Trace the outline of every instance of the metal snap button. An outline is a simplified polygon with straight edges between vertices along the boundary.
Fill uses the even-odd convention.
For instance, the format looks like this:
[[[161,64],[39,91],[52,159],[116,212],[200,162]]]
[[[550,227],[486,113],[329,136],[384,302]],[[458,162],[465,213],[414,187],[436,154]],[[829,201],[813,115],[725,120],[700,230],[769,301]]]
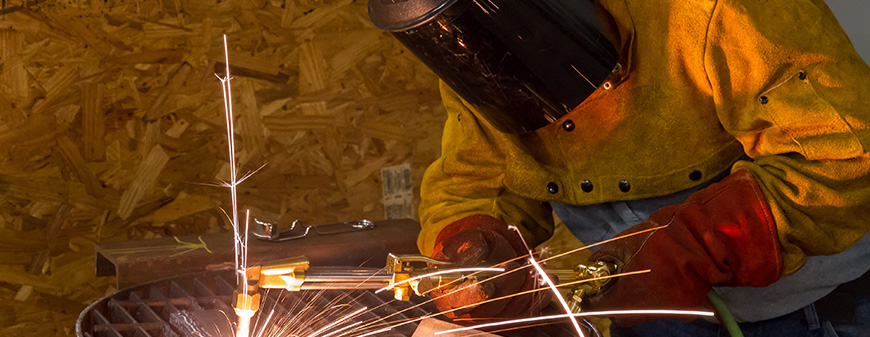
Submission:
[[[621,180],[619,183],[619,188],[622,192],[626,192],[626,193],[630,191],[631,187],[630,183],[626,180]]]
[[[559,189],[559,187],[555,182],[551,182],[547,184],[547,189],[550,194],[554,194],[558,193]]]
[[[592,182],[588,180],[583,180],[581,183],[581,190],[588,193],[589,192],[591,192],[594,188],[594,186]]]

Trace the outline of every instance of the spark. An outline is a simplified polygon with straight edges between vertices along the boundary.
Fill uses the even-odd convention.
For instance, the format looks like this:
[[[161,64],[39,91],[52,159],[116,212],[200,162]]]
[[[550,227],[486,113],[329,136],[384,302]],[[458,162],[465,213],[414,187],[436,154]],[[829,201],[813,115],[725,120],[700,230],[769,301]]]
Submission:
[[[246,180],[264,168],[269,164],[265,163],[256,169],[249,171],[234,183],[225,181],[220,179],[215,179],[217,183],[192,183],[197,185],[213,187],[221,187],[230,188],[234,185],[238,186],[239,185]]]
[[[247,248],[249,228],[250,216],[250,209],[246,209],[245,217],[244,240],[240,245],[241,249],[240,252],[241,268],[240,272],[242,276],[242,281],[241,285],[246,287],[248,283],[246,270],[247,268]]]
[[[295,313],[293,316],[282,316],[272,325],[263,324],[262,330],[270,332],[266,336],[280,336],[282,332],[289,332],[308,310],[308,306],[314,301],[306,301],[302,299],[296,299],[293,304],[287,311]],[[284,290],[281,290],[272,310],[274,312],[279,301],[291,298],[283,295],[290,293]],[[301,305],[299,304],[305,304],[298,311],[297,308]],[[292,334],[285,334],[289,336]]]
[[[397,327],[422,320],[428,318],[468,308],[476,305],[521,295],[542,290],[543,289],[532,289],[534,290],[514,294],[493,299],[486,300],[478,303],[469,305],[462,307],[436,313],[409,320],[399,324],[394,325],[391,327]],[[438,297],[430,299],[418,304],[409,307],[378,319],[382,321],[394,316],[421,306],[434,301],[438,298],[466,289],[475,285],[467,285],[456,289],[452,289],[446,293]],[[371,321],[357,330],[362,330],[371,327],[374,323]],[[528,257],[528,255],[524,255],[511,260],[500,263],[501,264],[521,259],[522,258]],[[494,276],[479,282],[486,282],[495,278],[498,276]],[[434,288],[422,294],[424,295],[439,288]],[[520,269],[519,268],[499,275],[504,275]],[[450,285],[458,281],[452,281],[446,285]],[[620,275],[612,275],[609,277],[615,277]],[[476,273],[470,274],[475,275]]]
[[[344,322],[349,319],[354,317],[367,309],[367,307],[363,307],[349,314],[334,322],[327,325],[308,336],[309,337],[315,337],[319,334],[327,330]]]
[[[593,244],[583,246],[546,258],[540,260],[539,263],[544,263],[554,259],[558,258],[583,250],[602,245],[614,241],[650,232],[653,232],[668,226],[669,225],[664,225],[616,237]],[[495,279],[524,269],[530,267],[530,265],[524,265],[524,266],[493,276],[480,282],[484,282],[491,281]],[[524,258],[534,256],[531,254],[523,255],[501,263],[500,264],[517,261]],[[456,290],[457,291],[462,290],[463,288]]]
[[[269,325],[270,322],[275,312],[274,308],[273,310],[270,310],[268,315],[265,320],[263,324],[264,327]],[[258,333],[258,337],[262,337],[266,329],[264,328],[263,329],[261,329],[259,335]],[[275,301],[275,305],[277,305],[277,301]]]
[[[497,333],[521,329],[526,329],[540,326],[544,326],[549,325],[556,324],[559,322],[547,322],[538,324],[522,326],[506,328],[504,329],[486,332],[480,332],[473,334],[468,335],[465,337],[470,337],[477,336],[486,335],[499,334]]]
[[[620,277],[639,274],[651,272],[650,268],[649,269],[641,270],[629,272],[620,273],[597,277],[579,280],[571,282],[560,284],[556,287],[566,287],[578,284],[583,283],[591,282],[606,279]]]
[[[534,257],[534,252],[530,249],[518,227],[510,225],[508,229],[515,232],[520,238],[523,244],[529,252],[529,258],[528,260],[532,266],[536,269],[537,273],[546,283],[559,301],[567,315],[573,313],[565,300],[550,278],[540,265],[537,262]],[[573,317],[569,317],[575,329],[580,337],[586,337],[576,319]]]
[[[375,293],[379,293],[388,290],[392,289],[398,285],[411,282],[416,280],[438,275],[454,273],[471,272],[482,272],[486,271],[501,272],[505,272],[504,268],[459,268],[455,269],[443,270],[425,274],[421,275],[398,282],[380,289],[376,290]]]
[[[335,303],[343,297],[349,297],[350,292],[359,288],[359,286],[363,284],[370,279],[375,276],[387,269],[387,267],[385,267],[375,272],[365,280],[361,282],[356,286],[347,290],[343,295],[332,300],[329,304]],[[362,293],[349,300],[354,303],[362,297],[366,293]],[[369,311],[373,311],[378,309],[393,301],[385,302],[369,310]],[[376,316],[375,320],[382,320],[384,319]],[[350,326],[340,329],[345,330],[351,327]],[[355,326],[359,324],[353,324]],[[361,320],[360,324],[363,323]],[[391,315],[387,317],[391,317]],[[371,323],[371,321],[368,322]]]
[[[234,231],[234,260],[237,285],[241,290],[246,292],[247,278],[246,272],[247,266],[247,245],[250,210],[246,211],[244,237],[242,237],[239,221],[237,187],[240,182],[237,178],[237,165],[235,153],[234,122],[230,71],[227,38],[225,33],[223,37],[226,71],[224,79],[216,75],[221,82],[224,101],[229,162],[230,166],[230,182],[226,184],[230,189],[232,213],[231,225]],[[239,319],[237,337],[248,337],[250,333],[250,321],[256,311],[243,308],[235,310]],[[245,177],[249,177],[252,173]]]
[[[363,323],[362,321],[359,321],[332,332],[322,336],[323,337],[329,337],[338,334],[338,333],[348,329],[356,326]]]
[[[651,228],[633,233],[616,237],[596,243],[576,248],[550,257],[539,261],[541,263],[577,252],[586,249],[605,244],[614,241],[645,233],[653,232],[668,226],[666,225]],[[514,294],[493,299],[489,299],[478,303],[425,316],[399,324],[392,326],[397,327],[431,317],[468,308],[472,306],[538,291],[546,289],[534,289],[529,291]],[[467,285],[450,291],[438,297],[430,299],[421,303],[399,311],[382,318],[381,320],[391,317],[424,305],[444,296],[448,296],[453,293],[466,289],[475,285]],[[586,282],[607,278],[631,275],[649,272],[649,270],[645,270],[627,273],[617,274],[604,277],[577,281],[565,284],[559,285],[561,287]],[[514,272],[518,272],[530,266],[526,265],[480,281],[480,283],[487,282]],[[528,254],[500,263],[501,264],[515,261],[532,256]],[[368,323],[361,328],[371,327],[372,323]],[[434,290],[433,289],[423,294],[424,295]],[[447,284],[451,284],[457,281],[454,281]]]
[[[376,309],[366,307],[347,314],[351,310],[345,310],[356,306],[345,302],[358,303],[359,298],[367,293],[362,293],[357,296],[352,296],[350,291],[345,292],[325,303],[320,300],[328,290],[324,289],[313,293],[301,292],[302,298],[296,297],[285,297],[293,300],[294,304],[287,310],[292,315],[281,315],[277,321],[263,323],[257,336],[280,337],[295,337],[299,336],[312,337],[327,337],[348,334],[348,330],[355,328],[364,323],[363,321],[353,322],[347,322],[357,317],[366,311],[370,312]],[[316,331],[311,332],[313,326],[324,326]],[[283,289],[279,295],[291,294]],[[270,318],[275,310],[274,306],[269,314]],[[344,323],[351,323],[344,326],[339,326]],[[265,315],[265,311],[260,315]],[[299,305],[303,306],[297,309]]]
[[[528,266],[523,266],[518,268],[504,272],[500,274],[492,276],[479,282],[485,282],[493,280],[497,278],[523,269]],[[519,256],[506,261],[501,262],[490,267],[490,268],[500,265],[506,265],[507,263],[514,262],[528,257],[531,255],[527,254],[525,255]],[[449,282],[442,286],[437,288],[434,288],[421,294],[421,295],[425,295],[437,289],[444,288],[453,284],[460,282],[462,280],[458,279],[453,281]],[[476,272],[466,276],[473,276],[479,273]],[[462,288],[455,290],[458,291],[466,288]]]
[[[536,288],[496,298],[489,299],[476,303],[457,308],[451,309],[447,311],[440,312],[439,314],[442,314],[465,309],[482,304],[506,299],[517,296],[534,293],[536,292],[549,290],[549,288]],[[582,283],[591,282],[603,279],[627,276],[649,272],[651,270],[644,270],[640,271],[630,272],[587,279],[556,285],[557,288],[567,287]]]
[[[668,225],[664,225],[656,227],[650,228],[636,232],[620,236],[615,237],[610,239],[598,242],[594,244],[587,245],[570,250],[550,257],[540,261],[538,261],[542,263],[564,256],[583,250],[606,244],[607,243],[646,233],[652,232],[668,227]]]
[[[502,325],[518,324],[525,323],[560,319],[572,317],[601,316],[628,315],[683,315],[696,316],[713,317],[714,313],[710,311],[678,310],[659,309],[651,310],[615,310],[577,313],[573,314],[566,314],[543,316],[519,319],[477,325],[435,332],[434,334],[438,335],[470,330],[497,326]]]
[[[228,145],[228,149],[230,168],[230,183],[228,184],[231,191],[232,217],[232,224],[235,234],[235,267],[238,272],[240,266],[241,240],[238,225],[238,209],[237,190],[236,163],[235,152],[233,110],[231,84],[230,82],[231,78],[230,72],[227,39],[226,34],[223,34],[223,41],[225,56],[226,73],[224,78],[218,77],[221,82],[223,91],[225,114],[227,129]],[[239,281],[237,275],[237,282]]]
[[[317,322],[318,316],[325,313],[328,311],[323,310],[318,313],[315,307],[318,303],[317,298],[321,297],[325,290],[319,290],[311,296],[310,300],[306,302],[302,308],[289,323],[287,328],[284,329],[289,332],[288,335],[293,336],[300,335],[305,328],[315,325],[313,324]],[[311,313],[315,313],[312,316]]]
[[[220,309],[218,312],[223,315],[224,319],[232,326],[232,321],[229,316],[225,310]],[[212,324],[216,331],[220,332],[220,327],[216,322],[212,321]],[[219,333],[219,335],[224,335],[220,333]]]
[[[385,328],[371,332],[362,335],[356,336],[359,337],[364,337],[392,330],[393,327],[387,327]],[[402,324],[406,324],[408,323],[404,323]]]
[[[253,175],[258,172],[264,168],[268,165],[268,163],[264,163],[264,164],[257,168],[257,169],[250,171],[237,181],[237,184],[239,184],[243,182]]]
[[[593,244],[583,246],[546,258],[540,260],[539,263],[543,263],[558,258],[583,250],[602,245],[614,241],[654,231],[667,227],[667,225],[655,227],[629,234],[619,236]],[[484,282],[491,281],[495,279],[519,271],[531,266],[529,264],[491,277],[479,282]],[[503,264],[516,261],[533,256],[531,253],[527,255],[523,255],[500,263]],[[509,229],[513,228],[518,231],[515,226],[509,226]],[[461,288],[454,291],[462,290],[466,288]],[[452,281],[449,285],[458,281]],[[432,291],[432,290],[423,294],[424,295]],[[522,243],[527,246],[525,242]]]
[[[553,292],[567,314],[573,313],[565,300],[552,281],[546,273],[535,260],[534,257],[530,257],[529,261],[533,267],[537,270],[538,274],[542,277],[549,287]],[[570,319],[577,332],[580,337],[586,337],[575,317],[571,316]]]
[[[263,337],[263,334],[268,330],[272,330],[273,325],[270,325],[272,319],[275,312],[278,307],[279,302],[281,302],[287,297],[283,296],[288,292],[282,290],[278,294],[273,302],[269,313],[261,326],[260,332],[257,337]],[[295,302],[291,308],[288,308],[290,312],[294,312],[299,302]],[[259,323],[259,319],[263,316],[262,312],[266,312],[261,310],[261,314],[257,318],[257,322],[253,325],[257,326]],[[267,289],[265,295],[264,293],[264,298],[267,298],[271,292],[272,289]],[[277,320],[280,322],[284,320],[282,317]]]
[[[408,319],[388,321],[389,318],[435,300],[431,299],[385,316],[379,316],[367,321],[356,322],[346,325],[335,331],[327,332],[328,330],[319,331],[315,337],[328,337],[351,336],[364,337],[392,330],[398,327],[450,312],[464,309],[472,306],[538,291],[552,291],[548,286],[502,297],[490,299],[475,304],[438,313],[432,313]],[[273,337],[284,336],[309,336],[310,332],[304,332],[305,328],[327,320],[332,320],[331,315],[326,314],[334,309],[317,309],[324,308],[322,303],[318,304],[312,300],[297,302],[293,307],[305,303],[304,308],[299,311],[291,309],[290,312],[296,312],[295,315],[286,316],[276,322],[270,319],[274,309],[270,313],[259,334]],[[646,233],[666,227],[662,226],[582,247],[551,257],[535,261],[540,268],[540,263],[584,249],[634,235]],[[649,270],[628,273],[616,274],[603,277],[577,281],[556,285],[557,288],[567,287],[579,283],[648,272]],[[479,282],[486,282],[519,270],[526,267],[533,267],[531,264],[487,278]],[[530,254],[521,256],[506,262],[518,261],[523,259],[532,257],[540,252],[530,252]],[[550,319],[576,317],[593,314],[584,312],[583,315],[568,315],[554,316]],[[466,288],[458,287],[449,291],[443,296],[447,296],[452,293]],[[456,272],[458,270],[450,270],[441,273]],[[643,311],[625,312],[627,313],[643,313]],[[340,324],[335,324],[331,326],[334,330]],[[329,302],[339,301],[338,297]],[[482,272],[478,270],[471,275]],[[314,298],[320,297],[319,292]],[[261,316],[267,316],[264,311]],[[371,311],[378,308],[367,309]]]
[[[528,252],[529,251],[531,255],[532,254],[532,250],[527,243],[524,238],[518,227],[513,225],[509,225],[507,229],[513,231],[519,236],[520,240]]]
[[[597,88],[586,76],[573,65],[571,65],[572,69],[574,69],[583,79],[587,81],[587,83],[591,85],[594,89],[598,89]]]
[[[394,328],[440,315],[465,309],[482,304],[536,292],[550,290],[547,288],[539,288],[504,296],[485,300],[477,303],[464,306],[419,317],[400,323],[389,326]],[[650,270],[641,270],[632,272],[622,273],[582,280],[572,282],[558,285],[557,287],[566,287],[581,283],[595,281],[603,279],[620,277],[650,272]],[[434,298],[410,307],[387,316],[376,318],[382,321],[403,312],[419,307],[435,300]],[[373,327],[374,323],[369,322],[354,331],[359,331]],[[451,293],[460,291],[471,286],[456,288],[441,296],[449,296]]]

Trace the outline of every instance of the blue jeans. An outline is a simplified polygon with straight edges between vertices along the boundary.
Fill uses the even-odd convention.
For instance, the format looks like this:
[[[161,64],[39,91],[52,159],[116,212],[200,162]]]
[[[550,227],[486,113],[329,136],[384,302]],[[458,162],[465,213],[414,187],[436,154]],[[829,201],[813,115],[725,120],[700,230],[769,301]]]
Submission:
[[[820,321],[812,304],[804,309],[807,318],[802,319],[791,316],[785,316],[763,321],[747,323],[741,323],[740,327],[745,337],[870,337],[870,298],[866,298],[859,301],[856,310],[854,323],[849,324],[827,321]],[[724,326],[700,320],[689,322],[661,320],[630,326],[629,328],[611,324],[610,337],[726,337],[730,336]]]

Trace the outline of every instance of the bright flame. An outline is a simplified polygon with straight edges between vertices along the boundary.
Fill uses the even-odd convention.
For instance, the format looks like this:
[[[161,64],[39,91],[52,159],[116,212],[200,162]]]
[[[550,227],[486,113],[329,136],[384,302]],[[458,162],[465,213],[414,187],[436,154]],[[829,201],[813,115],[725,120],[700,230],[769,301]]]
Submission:
[[[255,313],[255,311],[251,310],[235,309],[235,313],[239,319],[237,332],[236,337],[248,337],[250,334],[250,323],[251,319]]]

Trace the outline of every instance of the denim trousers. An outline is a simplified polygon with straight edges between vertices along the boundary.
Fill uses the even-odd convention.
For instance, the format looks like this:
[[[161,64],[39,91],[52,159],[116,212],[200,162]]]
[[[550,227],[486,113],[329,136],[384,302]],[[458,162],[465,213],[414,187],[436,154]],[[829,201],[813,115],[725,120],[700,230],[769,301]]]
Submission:
[[[854,321],[850,323],[845,323],[820,320],[813,303],[803,309],[805,318],[790,315],[762,321],[739,324],[745,337],[870,337],[870,298],[865,298],[858,301]],[[610,332],[611,337],[730,337],[729,333],[724,326],[718,324],[700,320],[689,322],[665,320],[658,320],[629,327],[619,326],[615,324],[611,325]]]

